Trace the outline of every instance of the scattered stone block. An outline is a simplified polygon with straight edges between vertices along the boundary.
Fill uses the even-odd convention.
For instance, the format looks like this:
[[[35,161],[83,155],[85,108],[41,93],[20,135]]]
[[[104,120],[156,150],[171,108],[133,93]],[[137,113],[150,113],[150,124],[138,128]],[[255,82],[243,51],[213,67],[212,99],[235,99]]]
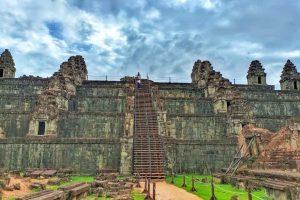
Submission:
[[[202,178],[201,181],[203,183],[207,183],[208,181],[208,179],[206,178]]]
[[[239,200],[239,197],[237,195],[233,195],[230,199],[231,200]]]
[[[33,183],[28,187],[32,190],[33,189],[45,190],[46,189],[46,185],[41,183]]]
[[[13,191],[15,189],[13,188],[15,187],[6,185],[4,188],[5,191]]]
[[[20,183],[17,183],[13,185],[14,190],[20,190],[21,188],[21,187]]]
[[[0,180],[0,189],[3,189],[5,186],[5,181],[4,180]]]
[[[58,189],[65,192],[68,199],[78,199],[86,197],[91,187],[91,185],[86,183],[77,183],[72,185],[66,186],[61,187]]]
[[[53,177],[55,178],[50,178],[47,183],[49,185],[59,185],[62,181],[62,179],[57,177]]]
[[[17,200],[65,200],[66,198],[65,193],[62,191],[55,191],[45,190],[43,191],[42,191],[28,195],[25,195],[27,196],[20,198],[15,199]]]
[[[46,170],[42,172],[41,175],[41,176],[48,177],[53,177],[57,172],[57,170]]]

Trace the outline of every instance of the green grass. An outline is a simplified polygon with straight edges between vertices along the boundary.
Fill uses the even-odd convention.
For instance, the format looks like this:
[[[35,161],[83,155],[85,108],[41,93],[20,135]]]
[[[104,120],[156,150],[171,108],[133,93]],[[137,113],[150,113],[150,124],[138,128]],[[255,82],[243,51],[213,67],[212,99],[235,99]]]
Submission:
[[[85,182],[89,183],[94,181],[94,178],[91,176],[71,176],[69,181],[61,184],[59,185],[47,185],[47,189],[50,190],[57,190],[59,187],[64,186],[70,185],[75,183],[84,182]]]
[[[215,194],[218,200],[230,200],[232,196],[237,195],[239,198],[239,200],[247,200],[247,193],[245,190],[236,188],[231,185],[227,184],[215,184]],[[195,187],[197,191],[193,193],[202,198],[205,200],[209,200],[211,196],[211,187],[209,182],[207,183],[203,183],[198,181],[195,183]],[[263,189],[258,189],[260,190],[253,191],[252,194],[252,199],[255,200],[271,200],[271,198],[266,195],[266,191]],[[209,180],[211,180],[210,176],[199,175],[185,174],[187,187],[183,189],[190,191],[191,191],[191,184],[192,176],[194,176],[194,178],[198,178],[201,180],[202,178],[206,178]],[[174,183],[177,187],[181,187],[182,185],[183,179],[183,175],[177,175],[174,179]],[[171,177],[167,177],[167,182],[170,183],[171,181]]]
[[[134,200],[144,200],[145,196],[145,195],[136,190],[133,190],[131,194],[131,196],[133,199]]]

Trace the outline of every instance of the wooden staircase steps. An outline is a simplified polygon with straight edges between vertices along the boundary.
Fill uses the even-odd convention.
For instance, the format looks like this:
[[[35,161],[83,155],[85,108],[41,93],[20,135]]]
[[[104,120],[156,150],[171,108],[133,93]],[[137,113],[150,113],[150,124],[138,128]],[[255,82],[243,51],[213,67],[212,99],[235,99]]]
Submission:
[[[158,129],[157,114],[154,108],[151,93],[151,86],[147,82],[143,84],[142,88],[136,88],[135,98],[134,129],[133,159],[133,169],[134,175],[138,176],[141,178],[162,179],[165,177],[164,170],[164,152],[162,139],[158,133]]]

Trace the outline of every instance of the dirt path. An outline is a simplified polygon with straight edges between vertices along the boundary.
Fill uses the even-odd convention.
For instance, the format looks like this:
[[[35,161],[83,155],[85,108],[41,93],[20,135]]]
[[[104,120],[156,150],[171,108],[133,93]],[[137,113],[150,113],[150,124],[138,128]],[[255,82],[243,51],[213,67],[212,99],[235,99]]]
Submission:
[[[11,177],[10,181],[10,185],[13,185],[19,183],[21,188],[20,190],[6,191],[2,191],[3,195],[2,193],[4,199],[9,199],[18,197],[22,197],[26,195],[31,193],[32,192],[29,188],[30,184],[33,183],[33,182],[46,184],[48,179],[42,179],[42,180],[26,178],[21,178]]]
[[[201,198],[193,194],[188,192],[183,189],[177,187],[171,184],[169,184],[165,182],[157,182],[156,185],[156,200],[201,200]],[[143,191],[144,185],[144,184],[142,181],[141,184],[142,188],[138,188],[139,191]],[[151,185],[151,197],[152,195],[152,183]]]

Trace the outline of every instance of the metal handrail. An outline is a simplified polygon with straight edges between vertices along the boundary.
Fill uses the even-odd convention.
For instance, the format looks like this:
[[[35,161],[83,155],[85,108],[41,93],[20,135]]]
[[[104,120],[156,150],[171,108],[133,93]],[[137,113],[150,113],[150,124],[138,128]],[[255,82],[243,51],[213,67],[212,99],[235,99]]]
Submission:
[[[150,145],[151,144],[150,141],[150,132],[149,128],[148,115],[147,109],[145,109],[146,113],[147,130],[148,142],[148,152],[150,156],[150,162],[149,167],[150,171],[150,175],[152,178],[152,157]],[[150,82],[147,76],[148,87],[148,91],[150,95],[150,101],[151,99],[151,95],[150,91],[151,93],[150,86]]]
[[[135,150],[135,145],[136,139],[135,141],[136,135],[136,109],[137,105],[136,107],[137,102],[136,99],[134,99],[134,132],[133,147],[133,159],[134,157],[133,162],[133,166],[132,164],[133,168],[133,173],[135,170],[135,154],[134,156]],[[135,94],[135,98],[136,98],[137,98],[137,94],[136,85],[135,86],[135,92],[134,90]]]

